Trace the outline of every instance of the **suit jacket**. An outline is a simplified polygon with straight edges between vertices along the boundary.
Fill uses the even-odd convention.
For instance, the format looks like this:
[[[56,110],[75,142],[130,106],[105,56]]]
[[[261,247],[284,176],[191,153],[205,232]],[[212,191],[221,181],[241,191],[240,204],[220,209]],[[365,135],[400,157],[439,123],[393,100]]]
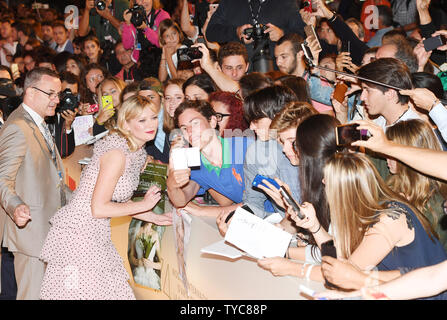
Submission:
[[[54,163],[44,138],[38,127],[21,104],[9,117],[0,131],[0,239],[3,239],[3,245],[13,252],[18,252],[35,257],[39,257],[41,249],[50,227],[49,220],[61,206],[61,193],[67,190],[64,184],[65,178],[63,169],[61,169],[62,181],[59,176],[59,172]],[[24,228],[18,228],[13,219],[13,214],[16,207],[21,204],[27,204],[30,209],[31,219]],[[59,168],[63,168],[61,159],[56,149],[56,159]]]
[[[65,158],[72,154],[75,149],[75,145],[74,130],[71,131],[70,134],[67,134],[64,129],[65,127],[65,121],[62,116],[58,119],[57,113],[56,115],[45,120],[49,126],[52,133],[58,150],[61,157]],[[51,126],[54,126],[54,130],[55,131],[51,130]]]

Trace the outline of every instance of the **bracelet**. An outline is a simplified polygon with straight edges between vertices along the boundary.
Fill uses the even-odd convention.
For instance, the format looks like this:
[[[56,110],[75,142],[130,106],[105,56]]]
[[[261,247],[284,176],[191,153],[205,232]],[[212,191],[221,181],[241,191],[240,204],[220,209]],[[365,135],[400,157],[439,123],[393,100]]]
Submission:
[[[306,280],[309,281],[310,279],[310,275],[311,271],[314,266],[314,264],[310,264],[308,268],[307,267],[306,276]]]
[[[314,232],[313,232],[309,230],[312,234],[315,234],[319,232],[321,228],[321,224],[320,223],[318,229]]]
[[[302,266],[301,271],[301,278],[304,278],[305,276],[305,274],[304,270],[306,265],[310,265],[308,263],[304,263]]]

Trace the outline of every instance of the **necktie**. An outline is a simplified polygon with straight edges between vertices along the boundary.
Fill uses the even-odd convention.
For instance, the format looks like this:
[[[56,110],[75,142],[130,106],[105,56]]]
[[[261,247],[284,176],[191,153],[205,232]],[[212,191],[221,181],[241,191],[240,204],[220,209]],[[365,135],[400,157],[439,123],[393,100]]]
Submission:
[[[66,203],[66,198],[64,189],[62,186],[63,183],[62,178],[62,174],[61,169],[58,164],[58,162],[56,158],[55,143],[47,124],[43,121],[42,126],[44,130],[44,137],[46,141],[48,147],[51,153],[53,162],[55,166],[58,171],[58,173],[60,180],[60,190],[61,206],[64,206]]]
[[[47,124],[44,122],[43,121],[42,126],[44,130],[44,136],[48,147],[51,153],[53,161],[57,168],[56,161],[55,146],[53,137],[52,136]]]

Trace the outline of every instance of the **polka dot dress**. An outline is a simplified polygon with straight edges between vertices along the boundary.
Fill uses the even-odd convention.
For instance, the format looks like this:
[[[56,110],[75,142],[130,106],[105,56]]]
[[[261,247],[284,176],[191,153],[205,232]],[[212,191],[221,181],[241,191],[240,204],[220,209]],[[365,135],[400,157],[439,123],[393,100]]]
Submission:
[[[123,151],[126,157],[125,171],[118,181],[113,194],[112,201],[117,202],[128,202],[138,185],[140,172],[145,163],[146,155],[144,148],[132,153],[129,149],[126,140],[116,134],[110,134],[95,144],[91,161],[82,172],[79,185],[68,204],[57,212],[50,221],[51,227],[43,247],[40,257],[47,265],[40,293],[41,299],[54,299],[69,300],[76,299],[99,300],[135,299],[133,292],[128,282],[129,277],[124,265],[111,240],[110,218],[93,218],[91,210],[91,199],[99,171],[99,158],[108,151],[114,149],[119,149]]]

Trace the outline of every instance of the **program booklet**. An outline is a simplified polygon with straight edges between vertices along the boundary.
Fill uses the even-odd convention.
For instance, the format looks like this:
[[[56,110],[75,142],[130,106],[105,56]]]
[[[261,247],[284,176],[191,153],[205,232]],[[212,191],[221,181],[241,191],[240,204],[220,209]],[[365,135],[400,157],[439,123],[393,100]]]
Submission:
[[[140,181],[137,189],[134,193],[132,197],[132,201],[141,201],[149,188],[153,185],[158,186],[161,190],[161,199],[157,204],[152,210],[154,213],[161,214],[165,213],[166,192],[167,188],[166,180],[167,180],[168,165],[166,164],[149,163],[141,174],[140,177]]]

